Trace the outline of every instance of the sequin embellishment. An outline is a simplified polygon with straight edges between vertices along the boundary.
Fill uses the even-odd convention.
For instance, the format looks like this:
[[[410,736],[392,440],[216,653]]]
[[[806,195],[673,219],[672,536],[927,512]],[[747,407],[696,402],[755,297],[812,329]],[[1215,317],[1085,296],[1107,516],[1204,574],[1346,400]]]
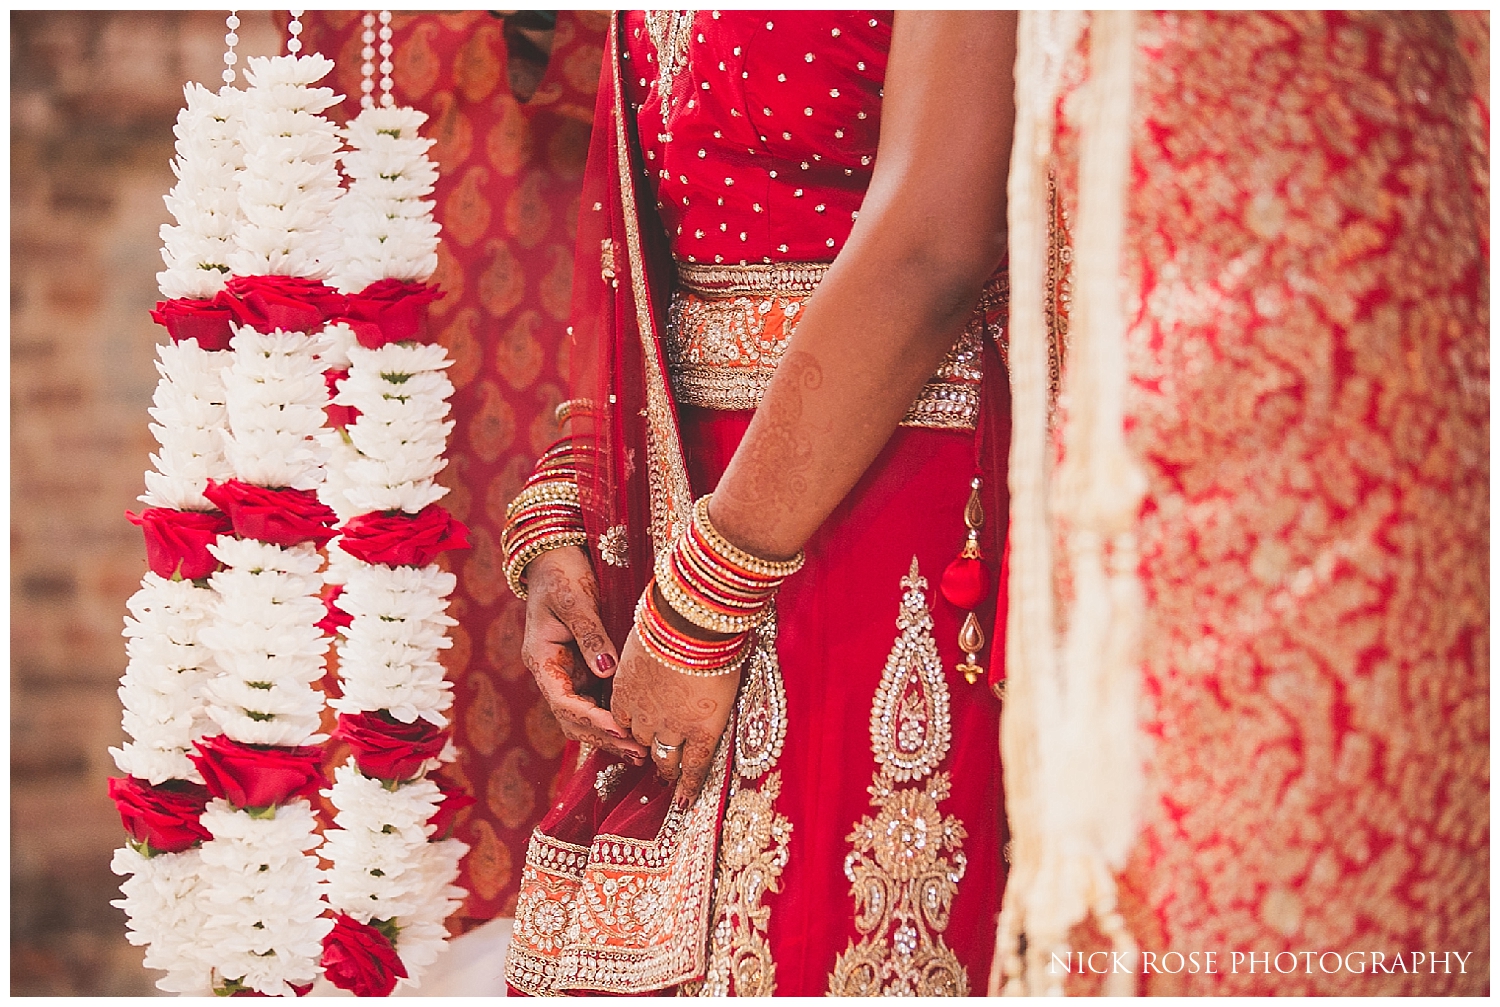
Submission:
[[[847,839],[854,846],[844,862],[855,903],[855,925],[862,937],[838,956],[828,982],[830,996],[966,996],[969,992],[968,974],[941,936],[949,924],[952,902],[968,862],[961,845],[967,834],[957,817],[942,815],[939,805],[952,791],[948,772],[935,772],[951,745],[949,694],[933,634],[933,622],[926,598],[927,583],[914,556],[909,574],[900,581],[904,592],[897,620],[899,635],[887,661],[871,714],[871,743],[878,769],[870,789],[876,814],[862,818]],[[918,785],[899,787],[909,780]]]
[[[776,628],[774,609],[758,631],[738,703],[735,727],[734,771],[721,836],[707,968],[703,981],[683,990],[702,996],[772,996],[776,989],[776,968],[766,936],[772,911],[763,898],[781,891],[780,878],[789,860],[792,822],[774,809],[782,787],[781,773],[774,771],[786,734],[786,699],[775,648]]]

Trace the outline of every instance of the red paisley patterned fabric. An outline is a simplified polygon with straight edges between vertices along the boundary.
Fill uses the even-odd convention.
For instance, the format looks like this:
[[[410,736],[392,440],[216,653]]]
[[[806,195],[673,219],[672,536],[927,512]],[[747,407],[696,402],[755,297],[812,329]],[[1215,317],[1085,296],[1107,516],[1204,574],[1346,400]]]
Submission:
[[[1121,881],[1121,909],[1145,951],[1216,952],[1216,966],[1136,975],[1140,993],[1266,995],[1485,994],[1489,985],[1488,202],[1487,16],[1434,13],[1167,13],[1136,16],[1132,181],[1126,220],[1130,443],[1151,483],[1138,533],[1147,606],[1143,658],[1151,755],[1143,830]],[[1077,210],[1077,147],[1065,91],[1056,121],[1058,178],[1065,208]],[[1080,927],[1074,950],[1109,946]],[[1070,991],[1094,991],[1099,977],[1073,978]],[[1237,962],[1231,954],[1254,952],[1279,964]],[[1076,95],[1088,36],[1073,57]]]
[[[394,14],[394,97],[429,114],[425,134],[438,140],[430,154],[442,170],[434,197],[442,235],[436,281],[447,294],[431,308],[432,328],[456,362],[448,372],[456,387],[448,466],[439,480],[452,490],[444,502],[470,529],[473,548],[451,560],[459,579],[450,612],[459,620],[445,663],[455,686],[455,739],[461,757],[442,774],[479,800],[460,816],[455,834],[471,847],[458,882],[471,893],[450,927],[460,931],[512,912],[529,831],[547,808],[565,741],[519,659],[524,606],[509,593],[501,569],[499,544],[505,509],[543,449],[560,435],[553,409],[565,396],[569,371],[564,330],[570,302],[574,239],[607,14],[560,11],[547,69],[530,101],[518,102],[510,90],[503,22],[486,11]],[[362,23],[359,11],[323,11],[304,14],[303,45],[336,60],[331,86],[348,97],[327,114],[340,122],[359,110]]]

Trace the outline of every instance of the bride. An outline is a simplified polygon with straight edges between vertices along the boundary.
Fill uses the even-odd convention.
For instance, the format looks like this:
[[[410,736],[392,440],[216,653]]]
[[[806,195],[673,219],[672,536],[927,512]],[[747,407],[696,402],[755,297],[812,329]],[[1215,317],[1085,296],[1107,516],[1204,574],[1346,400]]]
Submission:
[[[508,512],[506,574],[528,604],[524,656],[561,726],[586,753],[532,837],[522,880],[506,980],[520,993],[694,991],[713,995],[970,994],[987,976],[1005,873],[997,727],[1003,666],[1005,472],[1009,427],[1003,340],[1006,171],[1011,143],[1015,15],[1007,12],[644,12],[615,16],[581,206],[570,345],[575,396],[559,408],[571,436],[550,448]]]

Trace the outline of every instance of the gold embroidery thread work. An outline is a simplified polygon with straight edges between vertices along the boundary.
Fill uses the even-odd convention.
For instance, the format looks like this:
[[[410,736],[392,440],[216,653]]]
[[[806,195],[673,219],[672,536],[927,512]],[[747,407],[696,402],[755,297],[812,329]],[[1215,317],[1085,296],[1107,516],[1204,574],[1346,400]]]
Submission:
[[[735,734],[734,772],[721,835],[718,870],[716,874],[713,920],[705,977],[689,991],[702,996],[772,996],[776,988],[775,965],[766,936],[771,910],[762,899],[781,890],[780,877],[789,860],[792,822],[773,808],[782,786],[780,772],[774,772],[786,735],[786,702],[776,651],[776,622],[773,608],[757,633],[738,707]]]
[[[664,353],[676,402],[712,409],[743,410],[757,408],[791,339],[803,311],[827,267],[822,263],[783,263],[770,266],[710,266],[680,262],[663,335]],[[901,422],[906,427],[973,430],[977,421],[984,340],[993,339],[1006,359],[1005,329],[1008,306],[1008,279],[1002,272],[985,285],[966,326]]]
[[[614,286],[618,286],[616,267],[615,244],[613,238],[603,238],[600,244],[600,258],[601,280]]]
[[[669,114],[674,77],[679,71],[686,68],[694,11],[673,11],[647,10],[644,19],[648,36],[654,48],[658,69],[658,89],[661,101],[661,112],[664,122]]]
[[[847,838],[854,847],[845,859],[845,874],[851,882],[860,939],[838,956],[828,982],[830,996],[966,996],[970,990],[967,972],[943,939],[958,886],[966,871],[965,828],[955,816],[944,816],[939,806],[952,790],[949,773],[935,771],[950,748],[951,730],[948,689],[933,635],[933,622],[926,598],[927,585],[914,556],[909,574],[901,580],[903,595],[897,621],[898,634],[877,691],[871,715],[871,743],[878,770],[869,789],[876,815],[863,817]]]

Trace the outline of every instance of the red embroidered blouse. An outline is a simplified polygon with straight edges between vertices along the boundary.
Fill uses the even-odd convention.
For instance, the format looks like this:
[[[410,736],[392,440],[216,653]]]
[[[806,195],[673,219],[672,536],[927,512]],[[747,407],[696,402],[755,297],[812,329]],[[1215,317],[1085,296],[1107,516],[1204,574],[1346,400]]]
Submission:
[[[795,11],[697,11],[688,23],[685,12],[630,12],[624,15],[627,45],[623,72],[658,207],[676,258],[689,262],[736,264],[832,260],[847,238],[869,182],[878,140],[882,91],[891,32],[892,12],[821,11],[814,17]]]

